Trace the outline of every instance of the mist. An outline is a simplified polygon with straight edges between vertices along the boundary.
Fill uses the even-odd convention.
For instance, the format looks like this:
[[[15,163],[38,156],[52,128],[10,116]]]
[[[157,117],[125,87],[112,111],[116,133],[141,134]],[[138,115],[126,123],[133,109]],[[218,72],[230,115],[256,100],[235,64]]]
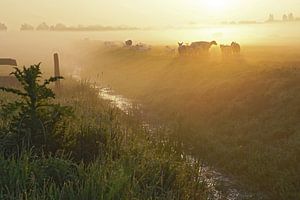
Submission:
[[[77,42],[103,41],[101,42],[110,41],[119,43],[124,43],[125,40],[131,39],[137,43],[141,42],[150,45],[167,45],[176,46],[178,42],[190,43],[196,41],[210,41],[215,40],[220,44],[227,44],[236,41],[244,45],[279,46],[297,46],[300,42],[300,29],[297,22],[282,24],[265,24],[243,25],[227,25],[191,26],[177,28],[175,27],[162,29],[144,30],[120,31],[88,32],[71,32],[23,31],[14,31],[0,32],[0,42],[2,47],[0,51],[2,57],[11,57],[15,58],[23,65],[29,64],[33,59],[39,62],[50,64],[52,60],[51,56],[54,52],[58,52],[64,55],[72,55],[81,50],[76,47]]]
[[[208,199],[249,200],[253,199],[268,200],[300,199],[300,55],[300,18],[296,16],[300,3],[295,0],[280,2],[273,0],[252,1],[216,0],[155,0],[71,1],[29,0],[20,3],[16,0],[1,0],[0,5],[0,77],[0,172],[0,199],[125,199],[160,199],[189,200]],[[2,66],[7,58],[16,59],[18,66]]]

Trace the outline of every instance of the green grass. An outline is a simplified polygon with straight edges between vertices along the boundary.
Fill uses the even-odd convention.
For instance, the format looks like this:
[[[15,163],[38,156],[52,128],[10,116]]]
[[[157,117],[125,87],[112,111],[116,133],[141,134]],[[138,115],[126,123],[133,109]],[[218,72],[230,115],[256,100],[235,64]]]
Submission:
[[[210,60],[203,61],[199,59],[170,57],[161,55],[155,52],[145,54],[116,50],[103,51],[99,50],[92,52],[86,63],[90,64],[84,74],[91,76],[90,71],[95,74],[103,72],[104,76],[101,81],[108,83],[117,91],[141,103],[145,112],[150,120],[164,122],[174,129],[174,137],[184,142],[186,147],[191,153],[232,176],[246,189],[255,192],[262,193],[265,199],[300,199],[300,177],[300,131],[300,68],[299,53],[289,47],[243,47],[243,59],[222,61],[217,55],[213,54]]]
[[[209,194],[205,183],[199,172],[199,165],[190,163],[185,159],[168,138],[163,137],[164,132],[157,134],[161,136],[150,135],[142,126],[139,120],[132,116],[127,116],[119,110],[111,107],[109,103],[100,99],[96,90],[90,87],[89,83],[77,83],[71,80],[63,81],[63,89],[55,92],[59,95],[54,101],[63,105],[73,106],[74,112],[74,117],[65,119],[58,131],[63,135],[63,139],[56,144],[57,151],[49,153],[44,153],[32,146],[31,150],[21,150],[19,154],[8,155],[1,152],[0,159],[0,199],[99,199],[107,200],[114,199],[206,199]],[[2,117],[1,124],[1,146],[5,140],[4,136],[8,134],[6,126],[8,122],[4,123]],[[6,102],[15,100],[14,96],[1,94],[1,99]]]

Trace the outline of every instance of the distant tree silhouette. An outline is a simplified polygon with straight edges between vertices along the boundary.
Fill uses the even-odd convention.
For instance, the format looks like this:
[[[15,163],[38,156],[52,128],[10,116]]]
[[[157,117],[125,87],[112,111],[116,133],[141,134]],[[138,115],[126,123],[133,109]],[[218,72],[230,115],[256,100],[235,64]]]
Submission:
[[[55,26],[51,26],[50,29],[50,30],[57,31],[63,31],[67,30],[67,26],[61,23],[56,24]]]
[[[275,21],[274,16],[275,15],[271,14],[269,16],[268,22],[274,22]]]
[[[42,23],[41,24],[37,26],[36,30],[41,31],[46,31],[50,29],[50,27],[44,22]]]
[[[282,18],[282,21],[288,21],[288,17],[285,13]]]
[[[34,30],[34,27],[32,25],[28,24],[24,23],[26,24],[22,24],[20,30],[23,31],[29,31]]]
[[[288,17],[289,22],[290,21],[294,21],[295,19],[293,13],[290,13]]]
[[[0,31],[6,31],[7,30],[7,26],[3,23],[0,23]]]

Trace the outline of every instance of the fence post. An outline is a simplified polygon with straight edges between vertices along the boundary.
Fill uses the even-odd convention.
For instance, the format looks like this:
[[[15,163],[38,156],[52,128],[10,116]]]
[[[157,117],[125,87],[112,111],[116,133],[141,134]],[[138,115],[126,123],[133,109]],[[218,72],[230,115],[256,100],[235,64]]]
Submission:
[[[59,59],[58,53],[55,53],[54,56],[54,76],[56,77],[60,76],[60,72]],[[60,88],[60,80],[59,80],[55,82],[55,84],[56,88]]]

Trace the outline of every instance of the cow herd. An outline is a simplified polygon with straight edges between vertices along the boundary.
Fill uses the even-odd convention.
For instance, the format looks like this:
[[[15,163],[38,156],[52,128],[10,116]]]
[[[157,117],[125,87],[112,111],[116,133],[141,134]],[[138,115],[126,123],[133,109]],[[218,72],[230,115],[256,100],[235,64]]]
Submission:
[[[239,44],[235,42],[232,42],[231,45],[220,45],[221,53],[222,51],[223,56],[227,56],[235,54],[239,54],[241,50],[241,48]]]
[[[143,52],[149,51],[151,50],[151,46],[147,45],[148,44],[138,43],[134,45],[132,40],[127,40],[126,42],[125,40],[124,47],[129,49],[131,50]]]
[[[189,44],[178,43],[178,52],[180,56],[192,56],[207,55],[209,52],[210,48],[214,45],[218,45],[216,41],[207,42],[203,41],[200,41],[196,42],[192,42],[189,46]],[[227,56],[240,54],[241,48],[239,44],[235,42],[232,42],[231,45],[220,45],[220,48],[223,56]]]
[[[208,42],[200,41],[198,42],[194,42],[189,45],[188,44],[178,43],[179,47],[178,48],[178,52],[180,56],[196,56],[201,54],[208,53],[210,48],[214,45],[217,45],[217,43],[216,41]]]
[[[189,44],[185,44],[182,42],[178,42],[178,55],[182,57],[191,56],[204,56],[209,55],[209,52],[212,46],[216,46],[218,45],[216,41],[207,42],[205,41],[196,41],[198,42],[193,42]],[[241,51],[241,48],[239,44],[235,42],[233,42],[229,45],[220,45],[220,49],[222,54],[225,58],[230,56],[239,55]],[[141,43],[134,44],[132,40],[127,40],[123,43],[123,47],[130,50],[145,52],[145,51],[149,51],[152,49],[149,45]],[[176,49],[169,46],[165,46],[165,52],[171,55],[176,53]],[[115,45],[105,43],[106,44],[106,46],[113,46]]]

